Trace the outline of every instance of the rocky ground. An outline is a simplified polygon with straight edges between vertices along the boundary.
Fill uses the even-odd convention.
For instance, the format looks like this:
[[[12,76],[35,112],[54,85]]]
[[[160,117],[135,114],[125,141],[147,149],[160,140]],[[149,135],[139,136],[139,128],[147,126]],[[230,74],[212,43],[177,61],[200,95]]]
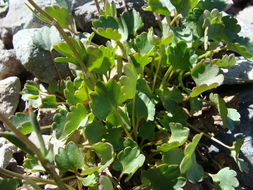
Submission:
[[[0,6],[0,112],[7,116],[13,115],[16,111],[23,111],[26,105],[20,99],[20,93],[26,80],[36,78],[41,81],[47,83],[60,77],[71,75],[70,71],[67,64],[62,64],[57,66],[57,71],[52,60],[52,55],[49,51],[43,50],[36,46],[36,42],[33,37],[35,31],[50,30],[40,21],[39,21],[25,5],[25,0],[9,0],[9,5],[4,6]],[[225,71],[228,78],[238,78],[237,82],[226,79],[225,85],[219,90],[226,96],[235,95],[239,97],[239,110],[241,114],[241,123],[235,131],[222,134],[219,136],[228,143],[234,138],[245,137],[245,142],[242,148],[242,155],[251,165],[249,174],[239,174],[239,178],[245,189],[253,189],[253,98],[253,63],[240,57],[237,57],[237,64],[235,67]],[[253,1],[244,1],[234,0],[228,1],[229,5],[226,11],[235,16],[242,27],[241,35],[250,38],[253,42],[253,5]],[[82,31],[89,31],[91,24],[91,20],[97,17],[97,10],[92,0],[72,0],[71,8],[76,20],[78,29]],[[11,169],[17,172],[22,172],[22,168],[17,165],[19,152],[14,146],[2,138],[0,138],[0,167]],[[44,7],[55,3],[55,0],[36,0],[40,7]],[[52,116],[44,110],[41,110],[42,118],[40,122],[48,122]],[[139,9],[143,1],[141,0],[133,0],[128,4]],[[56,36],[60,37],[57,31],[52,31],[52,35]],[[220,147],[216,147],[214,151],[221,151]],[[50,138],[46,134],[45,139]],[[6,1],[0,0],[3,4]]]

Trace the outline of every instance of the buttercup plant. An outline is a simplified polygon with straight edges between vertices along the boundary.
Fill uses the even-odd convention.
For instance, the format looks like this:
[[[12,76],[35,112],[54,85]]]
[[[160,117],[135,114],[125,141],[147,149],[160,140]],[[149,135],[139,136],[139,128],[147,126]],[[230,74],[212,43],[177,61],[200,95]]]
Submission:
[[[148,0],[142,8],[153,13],[160,28],[145,28],[140,13],[135,10],[118,13],[114,2],[110,3],[105,0],[103,10],[98,6],[100,2],[96,1],[100,17],[92,22],[94,33],[89,34],[77,32],[73,18],[69,11],[69,1],[57,1],[58,5],[47,7],[43,10],[32,0],[28,0],[28,6],[37,17],[56,28],[62,36],[62,41],[56,44],[51,41],[40,42],[63,56],[54,58],[56,65],[66,61],[73,71],[74,77],[55,81],[46,86],[47,92],[44,92],[38,82],[27,81],[22,92],[22,99],[30,105],[29,114],[17,113],[8,119],[0,114],[0,119],[4,122],[8,130],[0,134],[26,153],[23,166],[27,171],[44,172],[49,176],[46,180],[19,174],[1,168],[0,173],[15,178],[10,180],[3,180],[0,184],[14,190],[18,185],[18,179],[23,179],[26,189],[41,189],[46,184],[56,185],[58,189],[103,189],[107,190],[118,189],[146,189],[163,190],[172,189],[179,190],[191,183],[205,182],[213,189],[227,189],[232,190],[240,185],[232,166],[209,169],[202,164],[205,153],[200,148],[211,143],[227,149],[241,172],[248,172],[247,163],[238,155],[244,139],[239,139],[231,145],[226,145],[212,134],[210,129],[202,130],[195,121],[197,113],[203,114],[207,110],[214,109],[220,116],[224,130],[234,130],[240,121],[240,115],[236,109],[227,107],[225,101],[213,90],[223,84],[224,78],[222,68],[228,68],[235,65],[236,61],[234,54],[239,54],[250,60],[253,60],[253,44],[248,39],[239,36],[240,28],[235,19],[221,13],[224,4],[206,0]],[[38,108],[49,108],[57,110],[51,128],[52,137],[65,142],[65,146],[54,152],[52,146],[45,146],[35,113]],[[26,136],[34,131],[40,143],[40,148],[36,147]],[[95,34],[108,39],[104,45],[95,44],[92,40]]]

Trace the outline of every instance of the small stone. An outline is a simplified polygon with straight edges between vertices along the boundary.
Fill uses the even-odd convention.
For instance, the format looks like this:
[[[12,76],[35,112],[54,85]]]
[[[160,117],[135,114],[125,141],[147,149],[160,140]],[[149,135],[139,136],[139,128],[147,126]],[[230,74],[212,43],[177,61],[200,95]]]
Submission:
[[[14,114],[19,102],[20,93],[21,89],[21,84],[19,78],[14,76],[15,77],[9,77],[3,80],[0,80],[0,113],[4,114],[7,117]]]
[[[9,143],[8,142],[8,141],[1,137],[0,138],[0,142],[1,140],[0,147],[0,167],[2,168],[6,168],[8,166],[9,162],[12,158],[13,152],[14,154],[17,150],[17,147]]]
[[[0,39],[0,51],[5,49],[5,44],[4,46],[3,40]]]
[[[15,50],[0,50],[0,80],[11,76],[18,76],[25,71],[24,67],[22,65],[18,59],[17,61],[16,54]]]

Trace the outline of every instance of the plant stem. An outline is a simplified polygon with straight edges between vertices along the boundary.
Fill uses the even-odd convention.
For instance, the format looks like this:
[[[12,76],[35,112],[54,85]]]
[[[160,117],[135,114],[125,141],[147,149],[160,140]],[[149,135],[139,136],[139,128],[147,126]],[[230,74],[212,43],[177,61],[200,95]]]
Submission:
[[[161,58],[160,56],[158,63],[158,64],[154,77],[152,85],[152,92],[154,92],[155,86],[159,71],[160,71],[161,63]]]
[[[160,85],[159,89],[162,89],[164,86],[167,79],[173,70],[173,67],[170,65],[164,76]]]
[[[16,128],[10,121],[9,119],[4,116],[4,115],[0,113],[0,120],[4,122],[11,131],[22,141],[36,154],[38,159],[41,163],[42,165],[49,174],[55,181],[58,186],[61,190],[68,190],[64,183],[63,183],[53,167],[51,165],[44,157],[39,149],[24,135],[18,130]]]
[[[84,78],[88,77],[86,80],[86,82],[90,80],[92,84],[92,89],[94,89],[95,84],[95,80],[93,76],[88,71],[88,70],[85,65],[81,57],[75,47],[71,40],[65,32],[59,23],[52,17],[46,12],[42,9],[32,0],[28,0],[28,1],[41,15],[45,17],[49,20],[51,25],[56,27],[59,32],[62,36],[77,59],[80,66],[84,75]],[[98,0],[94,0],[96,1]]]
[[[188,127],[189,127],[199,133],[203,133],[204,136],[220,145],[228,149],[228,150],[232,150],[235,148],[230,146],[229,146],[225,144],[219,140],[214,137],[207,134],[201,131],[192,125],[188,123]]]
[[[98,13],[100,14],[101,9],[100,8],[98,0],[94,0]]]
[[[46,155],[47,150],[46,149],[45,143],[41,133],[39,124],[37,120],[36,115],[33,111],[31,105],[29,108],[29,115],[31,123],[36,134],[40,145],[41,150],[43,155]]]
[[[136,104],[135,106],[136,101],[136,97],[134,97],[132,101],[132,111],[131,115],[132,113],[131,117],[133,130],[134,133],[134,137],[137,138],[137,132],[135,120],[135,108]]]
[[[179,14],[177,13],[169,24],[171,26],[175,25],[174,24],[181,15],[182,14]]]
[[[202,59],[210,56],[221,51],[226,49],[228,47],[226,46],[224,47],[217,47],[216,49],[208,51],[205,53],[199,56],[198,59]]]
[[[27,180],[27,179],[32,181],[41,183],[45,184],[49,184],[56,185],[56,183],[52,180],[39,178],[35,177],[31,177],[23,175],[20,174],[3,168],[0,168],[0,173],[10,177],[15,177],[21,179]]]

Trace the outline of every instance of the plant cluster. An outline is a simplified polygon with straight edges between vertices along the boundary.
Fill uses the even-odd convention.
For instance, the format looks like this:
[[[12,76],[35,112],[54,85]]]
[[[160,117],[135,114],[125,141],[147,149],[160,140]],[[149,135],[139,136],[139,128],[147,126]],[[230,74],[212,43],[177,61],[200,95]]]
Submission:
[[[100,10],[100,17],[92,23],[94,34],[78,33],[75,28],[74,20],[70,12],[68,1],[57,1],[60,5],[47,7],[43,10],[35,4],[33,0],[29,0],[30,8],[38,18],[56,27],[62,37],[61,42],[55,44],[55,40],[48,38],[49,29],[35,37],[41,48],[51,51],[56,51],[62,55],[55,58],[56,66],[62,62],[68,62],[74,76],[45,85],[32,81],[27,81],[22,92],[22,98],[30,107],[28,113],[17,113],[9,119],[0,116],[9,130],[0,134],[26,153],[23,165],[27,172],[45,172],[50,178],[42,179],[21,175],[1,168],[0,173],[10,176],[23,179],[28,189],[41,189],[41,184],[55,184],[60,189],[102,189],[106,190],[121,189],[143,189],[166,190],[170,189],[181,190],[188,183],[195,183],[207,180],[212,188],[232,190],[239,186],[235,171],[229,167],[220,168],[213,173],[200,164],[202,155],[201,147],[211,142],[224,147],[231,153],[231,157],[242,172],[248,172],[247,164],[238,155],[244,140],[239,139],[231,146],[224,144],[207,131],[201,131],[194,121],[195,114],[211,108],[216,110],[222,121],[222,127],[227,130],[233,130],[240,121],[240,115],[236,109],[227,107],[225,101],[212,90],[223,84],[224,78],[222,68],[228,68],[236,64],[235,53],[250,59],[253,57],[253,44],[246,38],[239,37],[240,27],[235,19],[220,12],[224,9],[222,1],[198,0],[147,0],[143,10],[153,12],[159,28],[145,28],[140,14],[135,10],[118,13],[114,3],[105,2],[104,9]],[[54,152],[53,145],[45,146],[35,113],[38,108],[49,108],[57,110],[51,128],[52,137],[65,142],[65,146]],[[0,187],[6,189],[15,189],[18,185],[18,180],[14,179],[0,181]],[[41,148],[36,147],[26,136],[32,132],[36,132]],[[108,39],[104,45],[95,44],[92,40],[95,34]]]

